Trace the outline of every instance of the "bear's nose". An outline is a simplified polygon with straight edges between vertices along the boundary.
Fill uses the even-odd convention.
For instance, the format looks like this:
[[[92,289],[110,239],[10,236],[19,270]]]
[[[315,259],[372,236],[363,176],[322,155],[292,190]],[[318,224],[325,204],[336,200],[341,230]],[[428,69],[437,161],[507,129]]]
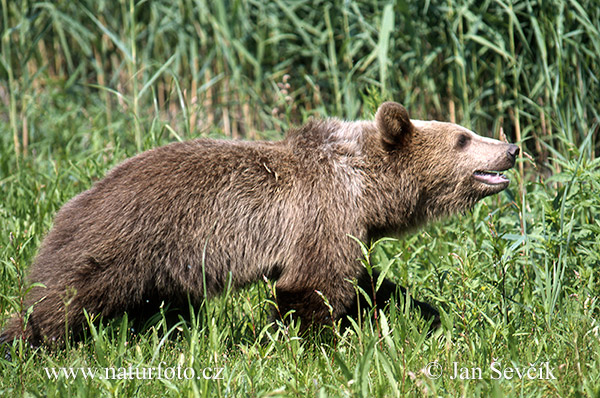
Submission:
[[[513,162],[515,161],[516,157],[519,153],[520,150],[518,146],[513,144],[510,144],[507,150],[507,154],[510,160]]]

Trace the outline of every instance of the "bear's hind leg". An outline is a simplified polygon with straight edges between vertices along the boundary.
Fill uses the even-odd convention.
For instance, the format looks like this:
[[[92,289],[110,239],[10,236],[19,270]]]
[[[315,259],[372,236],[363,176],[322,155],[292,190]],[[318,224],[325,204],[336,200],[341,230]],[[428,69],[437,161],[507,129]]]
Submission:
[[[10,344],[15,339],[23,338],[29,344],[37,347],[43,343],[54,344],[62,344],[67,326],[65,322],[65,317],[64,304],[62,299],[59,295],[40,287],[35,287],[28,297],[23,311],[27,313],[32,306],[30,316],[26,320],[24,314],[19,314],[12,317],[2,333],[1,342]]]

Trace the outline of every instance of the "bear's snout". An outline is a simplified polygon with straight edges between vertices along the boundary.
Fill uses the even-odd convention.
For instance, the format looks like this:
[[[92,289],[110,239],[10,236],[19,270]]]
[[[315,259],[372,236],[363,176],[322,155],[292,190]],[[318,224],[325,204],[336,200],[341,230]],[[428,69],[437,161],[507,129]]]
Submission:
[[[514,165],[516,158],[516,156],[519,154],[520,150],[518,146],[514,144],[509,144],[509,146],[506,153],[508,157]]]

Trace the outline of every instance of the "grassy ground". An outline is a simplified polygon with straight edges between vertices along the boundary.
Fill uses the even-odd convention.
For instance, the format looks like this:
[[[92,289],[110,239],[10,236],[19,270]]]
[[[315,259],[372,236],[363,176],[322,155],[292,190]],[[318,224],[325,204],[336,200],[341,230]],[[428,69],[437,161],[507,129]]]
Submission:
[[[508,190],[477,205],[474,210],[402,238],[369,247],[369,265],[384,267],[419,300],[432,303],[443,312],[441,329],[428,338],[424,322],[400,306],[361,320],[345,332],[336,328],[299,339],[294,328],[268,328],[270,284],[260,283],[210,301],[193,310],[192,320],[171,329],[157,313],[154,326],[133,333],[127,318],[90,329],[88,338],[57,352],[12,349],[12,362],[0,357],[0,396],[481,396],[600,396],[599,284],[600,280],[600,185],[598,111],[600,107],[600,9],[594,1],[510,2],[419,2],[276,1],[76,1],[41,2],[1,0],[0,111],[0,325],[22,307],[27,269],[59,206],[103,176],[112,167],[137,152],[176,140],[202,136],[279,139],[288,126],[312,116],[370,117],[378,101],[392,98],[405,104],[414,117],[453,120],[494,138],[503,132],[525,150]],[[87,367],[111,378],[99,379],[79,372]],[[78,372],[77,376],[60,372],[65,366]],[[460,377],[453,378],[455,363]]]

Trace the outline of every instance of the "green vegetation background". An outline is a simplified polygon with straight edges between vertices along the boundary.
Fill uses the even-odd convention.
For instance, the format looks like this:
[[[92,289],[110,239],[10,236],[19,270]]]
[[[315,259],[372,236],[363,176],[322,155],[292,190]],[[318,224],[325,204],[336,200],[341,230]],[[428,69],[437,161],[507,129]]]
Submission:
[[[268,328],[270,284],[260,283],[205,303],[191,322],[169,330],[161,313],[147,330],[132,334],[126,319],[91,328],[87,340],[56,352],[10,348],[12,360],[0,357],[0,396],[451,396],[600,397],[599,291],[600,265],[600,172],[597,157],[600,151],[600,4],[598,0],[388,1],[249,0],[71,1],[0,0],[0,325],[23,307],[26,271],[56,211],[71,197],[86,189],[122,160],[136,153],[174,140],[219,136],[252,139],[279,139],[288,127],[312,117],[370,118],[379,102],[389,98],[403,103],[415,118],[457,121],[486,136],[505,137],[523,147],[509,190],[476,206],[474,210],[397,240],[366,247],[365,266],[381,267],[419,299],[432,303],[443,311],[441,330],[426,338],[424,321],[401,305],[360,321],[345,332],[336,328],[298,339],[295,328]],[[160,365],[193,368],[198,376],[206,368],[224,367],[221,380],[105,380],[48,376],[44,367],[149,368]],[[494,379],[490,364],[503,368],[541,367],[548,362],[556,379]],[[461,367],[482,368],[482,380],[451,379],[453,362]],[[427,378],[428,364],[437,361],[444,373],[439,379]]]

